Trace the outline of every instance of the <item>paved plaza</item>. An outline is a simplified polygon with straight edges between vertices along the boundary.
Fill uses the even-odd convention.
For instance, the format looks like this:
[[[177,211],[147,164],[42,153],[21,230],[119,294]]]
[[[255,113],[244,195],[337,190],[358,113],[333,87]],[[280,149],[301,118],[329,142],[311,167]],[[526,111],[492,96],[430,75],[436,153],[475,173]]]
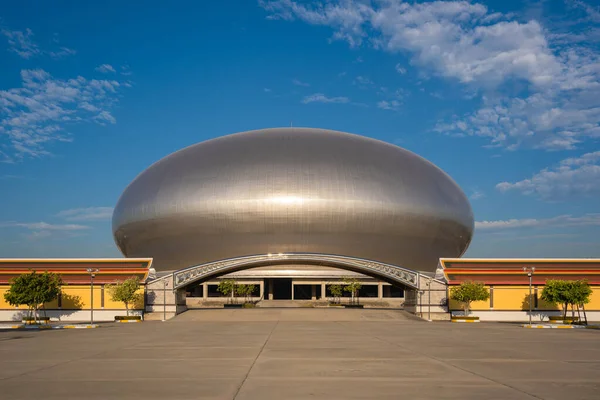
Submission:
[[[387,310],[287,309],[260,309],[226,310],[191,310],[168,322],[147,322],[140,324],[108,324],[99,329],[40,331],[0,331],[0,398],[93,399],[123,398],[166,399],[402,399],[600,399],[600,330],[578,330],[522,329],[518,325],[494,323],[460,324],[423,322],[401,311]]]

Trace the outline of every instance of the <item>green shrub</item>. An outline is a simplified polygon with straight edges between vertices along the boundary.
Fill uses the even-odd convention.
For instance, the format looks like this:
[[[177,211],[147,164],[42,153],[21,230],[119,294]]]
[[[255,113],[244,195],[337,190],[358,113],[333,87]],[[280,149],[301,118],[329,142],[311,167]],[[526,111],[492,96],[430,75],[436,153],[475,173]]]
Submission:
[[[470,306],[473,301],[483,301],[488,300],[490,296],[489,291],[485,287],[483,283],[479,283],[467,281],[468,282],[462,282],[460,286],[454,287],[450,290],[450,298],[463,304],[465,314],[467,317],[470,311]]]

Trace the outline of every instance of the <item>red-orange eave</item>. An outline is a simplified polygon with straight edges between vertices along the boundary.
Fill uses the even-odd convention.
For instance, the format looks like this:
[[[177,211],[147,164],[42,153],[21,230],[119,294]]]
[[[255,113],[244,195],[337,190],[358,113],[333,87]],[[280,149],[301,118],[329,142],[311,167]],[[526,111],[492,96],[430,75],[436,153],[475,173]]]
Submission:
[[[469,280],[476,280],[488,284],[522,285],[529,282],[528,276],[523,270],[523,266],[536,267],[532,280],[534,284],[544,284],[547,279],[586,279],[592,284],[600,284],[600,259],[594,259],[465,259],[439,259],[445,277],[449,284],[457,284]]]
[[[140,258],[128,259],[120,258],[118,259],[0,259],[0,285],[8,283],[10,279],[21,274],[28,273],[32,271],[41,272],[47,271],[60,274],[65,284],[86,284],[90,282],[90,276],[86,268],[92,268],[100,270],[95,275],[94,282],[99,284],[110,283],[120,280],[126,279],[127,277],[136,276],[143,280],[147,278],[149,270],[152,264],[152,258]]]

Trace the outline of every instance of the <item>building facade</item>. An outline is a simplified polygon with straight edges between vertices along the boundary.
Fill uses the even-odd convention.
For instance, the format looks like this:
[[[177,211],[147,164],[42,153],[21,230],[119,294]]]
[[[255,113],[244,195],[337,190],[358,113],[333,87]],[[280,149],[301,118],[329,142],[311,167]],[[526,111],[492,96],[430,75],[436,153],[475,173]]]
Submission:
[[[440,259],[440,272],[450,289],[466,281],[470,281],[484,283],[490,294],[489,300],[472,303],[472,314],[479,317],[481,321],[525,321],[529,319],[530,304],[534,321],[548,321],[548,317],[562,315],[562,305],[546,304],[540,297],[546,281],[551,280],[586,280],[592,288],[591,302],[583,306],[590,321],[600,321],[600,259],[457,259]],[[449,313],[462,315],[462,305],[454,301],[449,301]],[[531,272],[531,287],[528,273]]]
[[[131,258],[101,259],[0,259],[0,321],[15,321],[27,316],[27,306],[13,307],[5,300],[4,295],[9,288],[11,279],[21,274],[49,272],[56,273],[62,278],[63,284],[58,298],[54,301],[43,305],[40,311],[40,316],[47,316],[56,321],[90,321],[92,306],[94,310],[94,319],[98,321],[112,321],[116,315],[126,315],[125,304],[113,301],[105,286],[133,277],[136,277],[145,283],[153,260],[148,258],[137,259]],[[144,307],[144,301],[132,306],[131,314],[136,315],[142,314]],[[139,294],[144,294],[144,287],[141,285]],[[93,279],[88,269],[93,270]]]

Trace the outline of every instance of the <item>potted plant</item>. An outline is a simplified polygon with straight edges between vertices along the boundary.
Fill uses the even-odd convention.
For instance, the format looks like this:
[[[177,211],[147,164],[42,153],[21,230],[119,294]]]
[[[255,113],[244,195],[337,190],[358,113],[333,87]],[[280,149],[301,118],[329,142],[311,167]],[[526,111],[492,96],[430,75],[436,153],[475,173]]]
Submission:
[[[140,315],[129,316],[129,306],[141,300],[142,293],[139,293],[140,287],[140,281],[138,277],[134,277],[124,280],[126,281],[118,281],[115,283],[106,287],[113,301],[122,302],[124,303],[126,310],[126,316],[115,316],[115,321],[119,322],[130,321],[137,321],[141,322],[142,319]]]
[[[255,291],[256,285],[252,284],[241,284],[243,285],[238,285],[238,289],[237,290],[239,295],[243,296],[244,298],[243,308],[253,308],[255,307],[255,303],[251,300],[252,295]]]
[[[363,308],[364,306],[359,303],[358,292],[363,285],[355,278],[345,278],[344,281],[345,285],[344,286],[344,291],[350,292],[351,295],[350,299],[350,303],[343,306],[346,308]]]
[[[337,283],[335,284],[329,285],[329,289],[331,293],[332,297],[331,301],[329,302],[329,306],[340,307],[341,307],[341,304],[340,299],[343,294],[343,288],[341,284]]]
[[[488,300],[490,296],[489,292],[483,283],[478,283],[469,281],[463,282],[458,286],[454,287],[450,290],[450,298],[463,304],[464,316],[451,316],[451,322],[479,322],[479,317],[469,316],[471,303],[474,301],[483,301]]]
[[[225,279],[220,281],[217,290],[225,296],[230,297],[227,303],[224,304],[224,308],[242,308],[243,304],[237,303],[235,295],[238,290],[238,286],[235,280],[231,279]]]
[[[569,281],[563,280],[548,280],[542,290],[541,299],[550,304],[561,304],[563,309],[563,315],[559,316],[549,316],[550,323],[555,323],[576,324],[580,322],[580,317],[575,315],[575,306],[579,314],[579,308],[585,304],[589,303],[592,292],[591,288],[588,282],[584,280],[573,280]],[[567,316],[568,307],[571,306],[571,317]],[[587,323],[587,321],[584,308],[584,318]]]
[[[46,316],[43,318],[38,317],[38,310],[43,304],[54,300],[58,297],[62,283],[60,276],[54,273],[46,272],[39,274],[34,271],[30,273],[20,275],[11,279],[9,288],[4,294],[5,299],[11,306],[28,305],[27,317],[23,318],[23,323],[30,324],[47,324],[51,318]]]

